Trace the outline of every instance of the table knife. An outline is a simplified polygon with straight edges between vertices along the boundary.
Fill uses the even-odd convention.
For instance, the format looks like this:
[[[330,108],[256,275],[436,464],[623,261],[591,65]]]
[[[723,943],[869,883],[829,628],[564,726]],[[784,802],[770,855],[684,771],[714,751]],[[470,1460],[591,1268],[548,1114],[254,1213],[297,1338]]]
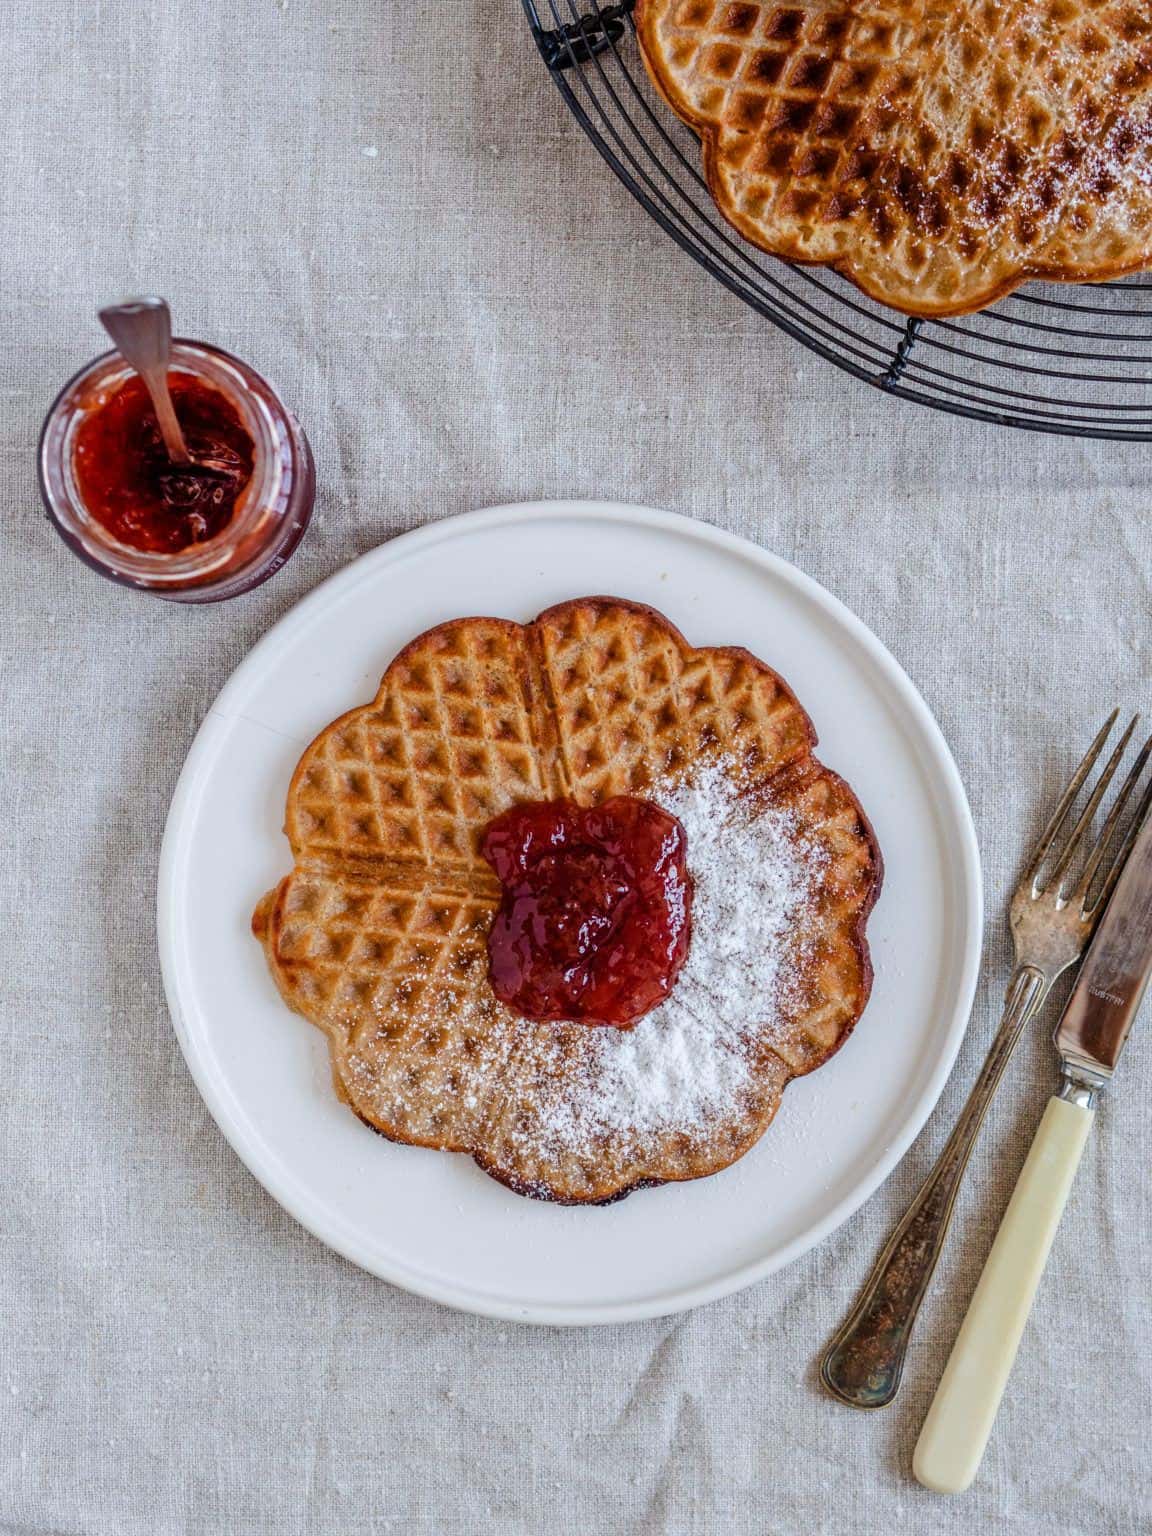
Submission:
[[[1045,1264],[1088,1137],[1099,1092],[1110,1082],[1152,974],[1152,817],[1147,815],[1089,948],[1054,1035],[1061,1066],[1061,1085],[1047,1106],[922,1429],[914,1454],[913,1471],[919,1482],[940,1493],[959,1493],[969,1486],[981,1462]]]

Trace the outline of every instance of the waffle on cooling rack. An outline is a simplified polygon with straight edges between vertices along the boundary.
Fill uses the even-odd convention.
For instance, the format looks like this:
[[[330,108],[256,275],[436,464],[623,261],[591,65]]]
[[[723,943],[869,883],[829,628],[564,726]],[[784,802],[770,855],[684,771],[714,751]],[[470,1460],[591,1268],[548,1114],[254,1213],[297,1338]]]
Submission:
[[[1152,265],[1152,11],[1135,0],[958,0],[947,6],[911,0],[637,0],[636,25],[647,68],[675,112],[700,135],[708,185],[723,215],[754,244],[787,260],[832,265],[874,298],[911,314],[950,316],[981,308],[1028,279],[1101,280]]]
[[[566,1203],[603,1203],[647,1184],[702,1177],[739,1158],[767,1128],[789,1078],[819,1066],[845,1039],[865,1006],[872,978],[863,927],[880,885],[881,863],[872,833],[849,787],[812,757],[815,736],[808,718],[779,676],[742,649],[694,649],[654,610],[614,599],[590,598],[552,608],[529,626],[484,618],[449,622],[411,642],[387,669],[375,700],[330,724],[302,756],[289,789],[286,824],[296,867],[258,906],[253,925],[285,1001],[328,1034],[336,1090],[367,1123],[395,1141],[471,1154],[483,1169],[518,1192]],[[672,995],[631,1030],[526,1021],[498,1002],[487,980],[486,937],[501,889],[478,850],[490,818],[523,801],[568,797],[587,807],[618,793],[651,797],[682,819],[695,888],[693,944]]]

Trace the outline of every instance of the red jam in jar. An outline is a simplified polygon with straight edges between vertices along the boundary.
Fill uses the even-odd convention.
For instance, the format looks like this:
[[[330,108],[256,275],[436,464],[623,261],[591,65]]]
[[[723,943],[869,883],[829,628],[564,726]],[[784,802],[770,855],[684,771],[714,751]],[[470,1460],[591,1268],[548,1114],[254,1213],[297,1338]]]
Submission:
[[[668,996],[687,956],[690,939],[692,886],[686,863],[686,835],[679,821],[649,801],[620,795],[588,810],[566,800],[521,804],[495,818],[485,831],[481,850],[503,885],[502,900],[488,936],[489,978],[497,998],[527,1018],[544,1021],[567,1020],[628,1028]]]
[[[313,510],[315,478],[310,449],[301,427],[270,384],[240,359],[201,342],[174,341],[168,386],[194,462],[192,466],[173,466],[164,450],[156,417],[143,383],[115,352],[96,358],[65,386],[46,419],[38,452],[41,492],[50,517],[61,537],[80,558],[111,580],[176,601],[202,603],[239,595],[266,580],[285,563],[300,542]]]
[[[239,494],[251,479],[255,446],[237,411],[221,391],[188,373],[172,371],[167,378],[173,405],[193,461],[191,465],[173,465],[166,451],[153,405],[141,378],[129,377],[99,409],[88,414],[78,427],[73,454],[74,481],[91,516],[121,542],[139,550],[175,553],[216,536],[231,522]]]

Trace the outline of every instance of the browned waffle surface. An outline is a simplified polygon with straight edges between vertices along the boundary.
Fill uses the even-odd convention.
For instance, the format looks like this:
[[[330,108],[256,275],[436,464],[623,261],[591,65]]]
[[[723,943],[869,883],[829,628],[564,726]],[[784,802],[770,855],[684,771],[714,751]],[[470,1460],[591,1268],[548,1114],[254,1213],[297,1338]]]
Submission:
[[[646,65],[669,104],[701,136],[707,181],[721,211],[753,243],[782,258],[834,266],[875,298],[912,314],[949,315],[979,309],[1028,278],[1099,281],[1152,263],[1152,11],[1133,0],[961,0],[947,7],[914,0],[637,0],[636,24]]]
[[[395,860],[444,869],[485,869],[476,842],[487,821],[516,801],[546,797],[550,787],[534,729],[532,681],[525,630],[501,620],[468,619],[446,624],[413,642],[392,662],[373,705],[352,711],[321,734],[300,760],[289,795],[285,825],[294,853]]]
[[[470,1153],[485,1170],[519,1192],[568,1203],[605,1202],[646,1184],[700,1177],[730,1164],[763,1134],[791,1077],[819,1066],[846,1038],[866,1003],[872,977],[863,927],[882,878],[875,841],[851,790],[810,755],[816,740],[807,716],[781,678],[743,650],[692,648],[664,618],[642,606],[596,597],[561,605],[526,627],[493,620],[461,620],[419,637],[389,667],[374,702],[333,722],[305,752],[290,788],[286,821],[297,864],[257,910],[253,924],[285,1001],[328,1034],[336,1089],[365,1121],[394,1141]],[[500,889],[476,847],[486,821],[514,802],[566,794],[588,805],[619,792],[648,793],[684,818],[699,913],[713,907],[710,930],[695,929],[688,963],[669,1000],[631,1031],[526,1021],[499,1003],[488,985],[486,937]],[[762,889],[778,903],[775,957],[761,978],[726,930],[740,923],[741,877],[755,895],[765,862],[778,872]],[[713,828],[719,804],[730,825]]]

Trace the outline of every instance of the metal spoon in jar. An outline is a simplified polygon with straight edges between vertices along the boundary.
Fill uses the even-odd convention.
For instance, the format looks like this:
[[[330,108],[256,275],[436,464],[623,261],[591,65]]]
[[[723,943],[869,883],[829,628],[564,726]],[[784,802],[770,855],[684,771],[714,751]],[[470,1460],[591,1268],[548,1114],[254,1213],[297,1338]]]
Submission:
[[[171,317],[167,301],[156,297],[140,297],[99,310],[99,319],[125,361],[139,374],[145,385],[155,410],[165,448],[174,466],[191,466],[193,461],[173,405],[168,383],[168,373],[171,361]]]

